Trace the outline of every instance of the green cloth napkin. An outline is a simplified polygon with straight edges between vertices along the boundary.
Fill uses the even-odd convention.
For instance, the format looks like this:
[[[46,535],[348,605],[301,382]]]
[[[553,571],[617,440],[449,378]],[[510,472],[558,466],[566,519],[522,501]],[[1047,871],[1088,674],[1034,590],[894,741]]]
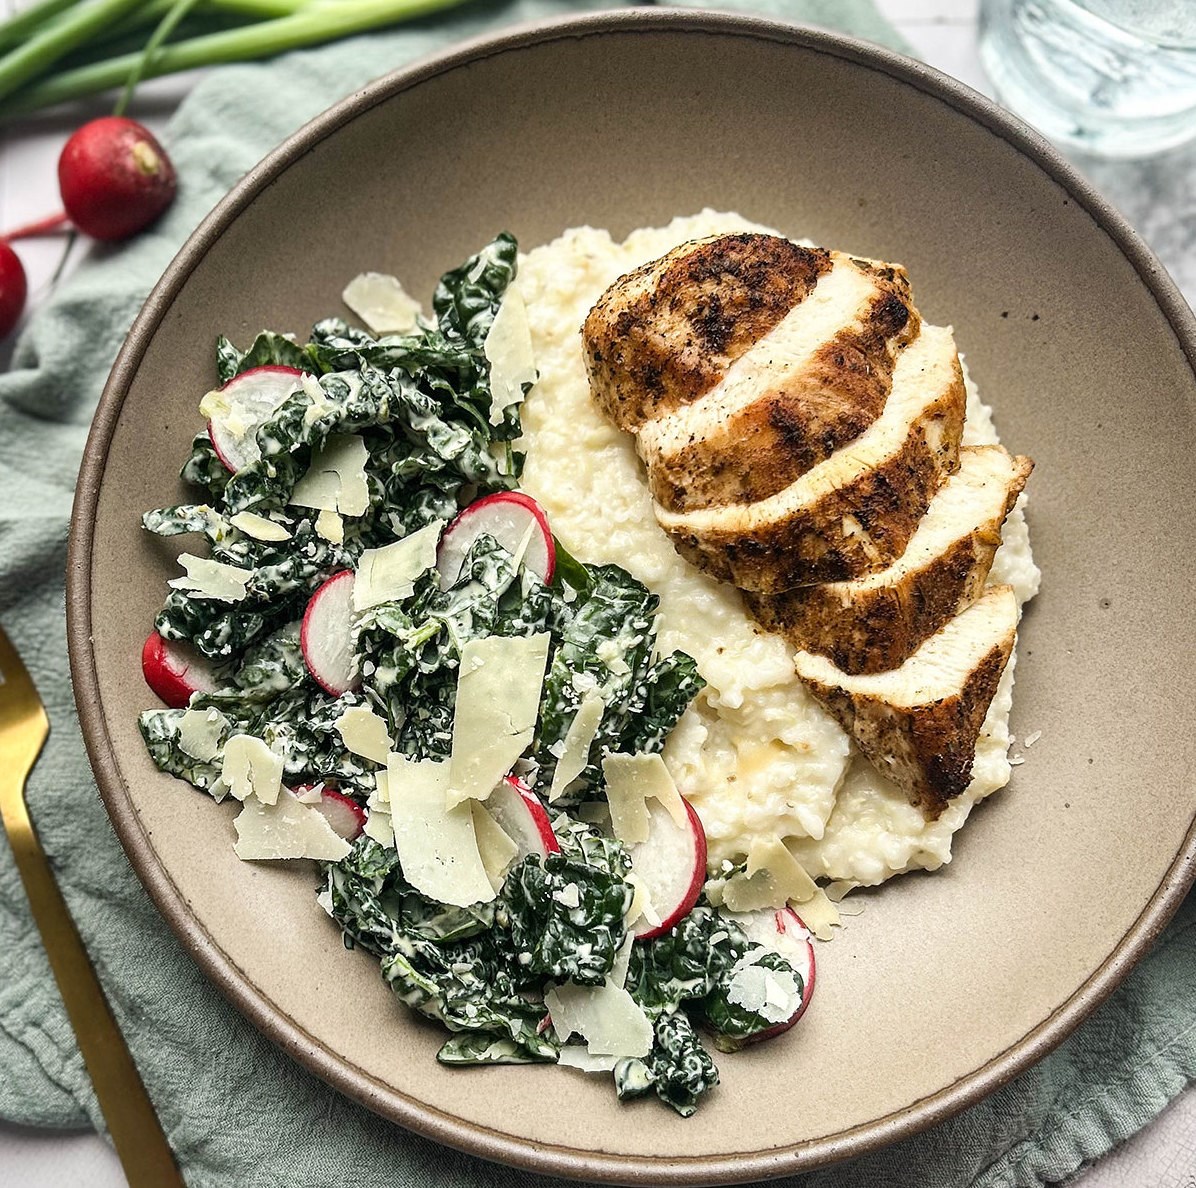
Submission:
[[[223,68],[205,79],[181,107],[166,138],[182,180],[178,202],[156,227],[122,248],[97,251],[30,322],[8,374],[0,376],[0,617],[25,658],[48,705],[54,731],[31,784],[33,810],[44,844],[189,1182],[194,1186],[357,1185],[363,1188],[443,1184],[488,1188],[534,1179],[443,1149],[383,1121],[328,1088],[275,1049],[210,986],[158,916],[114,837],[88,769],[69,687],[63,615],[65,544],[75,474],[96,400],[127,327],[156,279],[199,219],[264,153],[306,120],[368,80],[452,41],[521,19],[604,5],[533,0],[478,0],[445,17],[256,65]],[[790,1188],[1042,1184],[1063,1179],[1147,1122],[1196,1074],[1196,995],[1188,989],[1196,966],[1196,905],[1190,900],[1155,949],[1113,998],[1058,1051],[989,1099],[940,1128],[860,1160],[790,1182]],[[41,1127],[104,1126],[5,845],[0,841],[0,1118]],[[719,0],[718,5],[823,24],[904,49],[867,0]]]

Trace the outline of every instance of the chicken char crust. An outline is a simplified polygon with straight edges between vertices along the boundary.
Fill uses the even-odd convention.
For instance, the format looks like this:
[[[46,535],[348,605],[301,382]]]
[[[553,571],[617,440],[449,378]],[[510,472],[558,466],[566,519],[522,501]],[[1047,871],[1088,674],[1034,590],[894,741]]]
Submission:
[[[715,237],[685,245],[629,273],[606,291],[590,311],[583,326],[586,361],[593,392],[605,414],[621,428],[634,432],[644,421],[702,396],[722,378],[728,367],[804,299],[831,264],[831,254],[823,249],[802,247],[776,236],[742,233]]]

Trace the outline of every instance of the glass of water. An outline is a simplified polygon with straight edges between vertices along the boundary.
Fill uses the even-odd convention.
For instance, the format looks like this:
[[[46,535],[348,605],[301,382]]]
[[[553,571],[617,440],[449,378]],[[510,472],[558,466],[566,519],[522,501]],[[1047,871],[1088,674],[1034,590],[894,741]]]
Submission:
[[[980,49],[982,60],[999,100],[1055,141],[1105,156],[1143,157],[1196,138],[1196,0],[981,0]]]

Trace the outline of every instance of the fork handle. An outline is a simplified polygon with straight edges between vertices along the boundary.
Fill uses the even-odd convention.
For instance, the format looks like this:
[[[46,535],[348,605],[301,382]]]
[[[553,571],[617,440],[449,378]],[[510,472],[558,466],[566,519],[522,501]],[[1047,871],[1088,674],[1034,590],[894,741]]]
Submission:
[[[22,796],[0,795],[0,806],[5,806],[4,821],[12,849],[49,961],[99,1103],[130,1188],[186,1188],[164,1132],[51,871],[50,864],[33,827]],[[0,784],[16,779],[23,788],[24,780],[12,772],[0,772]]]

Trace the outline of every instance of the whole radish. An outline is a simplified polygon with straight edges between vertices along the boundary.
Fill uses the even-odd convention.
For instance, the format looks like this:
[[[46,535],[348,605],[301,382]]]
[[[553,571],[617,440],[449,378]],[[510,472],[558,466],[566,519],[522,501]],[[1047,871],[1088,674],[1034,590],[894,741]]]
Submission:
[[[27,294],[26,274],[19,258],[7,242],[0,240],[0,338],[7,336],[17,323],[24,308]]]
[[[96,239],[110,241],[125,239],[152,223],[174,200],[177,184],[174,167],[162,147],[145,127],[127,118],[113,116],[96,119],[80,127],[68,140],[59,158],[58,171],[61,195],[68,217],[77,229]]]

